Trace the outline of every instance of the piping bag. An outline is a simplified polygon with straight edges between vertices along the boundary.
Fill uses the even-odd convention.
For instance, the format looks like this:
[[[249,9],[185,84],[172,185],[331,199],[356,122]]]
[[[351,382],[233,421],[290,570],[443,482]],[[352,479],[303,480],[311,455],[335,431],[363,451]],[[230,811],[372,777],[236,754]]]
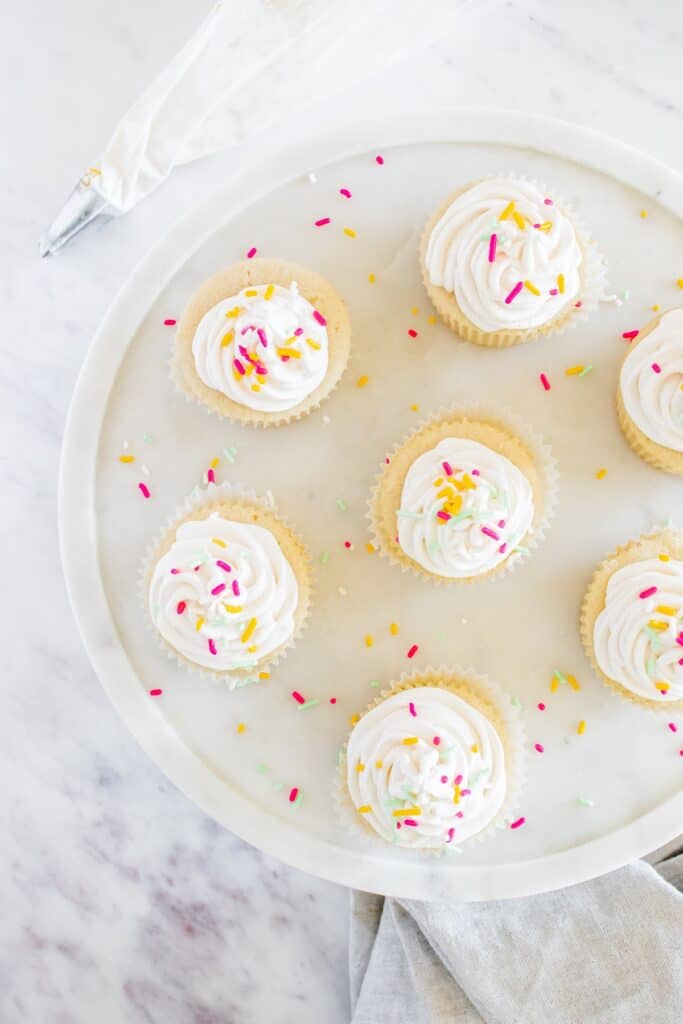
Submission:
[[[174,167],[234,147],[302,109],[342,91],[352,82],[356,85],[364,75],[373,74],[407,52],[446,36],[452,27],[454,15],[468,0],[431,0],[427,7],[412,0],[223,0],[217,3],[192,37],[126,113],[116,129],[100,159],[84,172],[69,198],[40,241],[40,255],[55,254],[86,227],[101,224],[132,209],[165,181]]]

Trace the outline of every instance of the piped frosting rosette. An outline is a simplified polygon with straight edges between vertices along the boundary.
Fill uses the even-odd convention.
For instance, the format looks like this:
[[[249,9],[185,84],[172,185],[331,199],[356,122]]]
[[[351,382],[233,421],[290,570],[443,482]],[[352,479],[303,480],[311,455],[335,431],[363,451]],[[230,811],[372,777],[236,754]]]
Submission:
[[[620,425],[629,443],[639,456],[657,468],[683,476],[683,307],[668,311],[647,325],[627,352],[621,367],[617,401]]]
[[[598,567],[583,602],[581,621],[582,639],[592,663],[603,680],[616,691],[636,702],[652,707],[665,708],[683,707],[683,534],[666,529],[643,537],[617,550]]]
[[[428,222],[421,243],[421,262],[425,285],[440,315],[455,332],[467,340],[498,347],[520,343],[565,325],[580,312],[594,306],[604,289],[604,263],[574,213],[542,186],[523,178],[496,176],[476,182],[454,193]]]
[[[266,503],[249,492],[227,485],[211,486],[203,496],[189,500],[147,552],[140,582],[148,621],[164,650],[181,664],[223,680],[233,686],[269,677],[269,667],[291,646],[305,623],[311,599],[310,564],[305,548],[293,531]]]
[[[370,829],[386,841],[406,849],[432,853],[448,853],[474,837],[483,838],[511,819],[525,774],[524,735],[518,713],[497,687],[474,672],[456,669],[426,669],[391,684],[354,725],[346,745],[337,782],[337,805],[343,820],[368,836]]]

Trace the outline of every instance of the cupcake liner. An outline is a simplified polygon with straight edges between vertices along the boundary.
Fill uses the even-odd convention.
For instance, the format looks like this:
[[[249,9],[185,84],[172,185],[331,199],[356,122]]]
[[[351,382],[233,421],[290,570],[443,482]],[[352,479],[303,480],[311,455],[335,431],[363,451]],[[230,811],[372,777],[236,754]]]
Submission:
[[[292,649],[309,622],[313,596],[312,565],[308,551],[302,539],[287,520],[277,512],[274,503],[257,495],[253,490],[229,483],[211,484],[201,494],[188,496],[168,519],[152,541],[147,546],[138,574],[138,596],[144,610],[145,624],[162,651],[179,666],[205,678],[223,682],[230,690],[258,681],[260,672],[269,671]],[[214,671],[191,661],[166,642],[151,618],[148,599],[149,586],[154,568],[177,527],[196,512],[201,512],[203,518],[212,511],[220,511],[227,506],[233,510],[251,510],[259,512],[259,524],[271,530],[280,544],[295,573],[299,587],[299,598],[295,618],[295,628],[291,637],[271,654],[262,659],[253,668],[230,671]]]
[[[425,264],[425,254],[429,238],[436,223],[454,200],[478,182],[495,177],[527,182],[547,194],[551,191],[545,184],[528,177],[508,173],[488,176],[469,183],[451,194],[429,219],[423,231],[419,245],[419,259],[423,282],[431,301],[441,318],[456,335],[466,341],[486,347],[503,348],[525,343],[576,325],[585,320],[606,293],[606,262],[580,218],[572,206],[561,199],[554,198],[555,204],[571,219],[582,251],[581,290],[576,300],[582,302],[580,307],[571,304],[546,323],[533,328],[484,332],[467,319],[460,309],[454,294],[430,281]]]
[[[613,693],[657,714],[678,711],[683,708],[683,699],[675,701],[663,701],[649,700],[631,691],[606,675],[599,666],[594,651],[593,639],[595,623],[604,606],[607,583],[614,572],[628,564],[665,553],[678,560],[683,560],[683,533],[668,526],[656,527],[651,531],[618,547],[601,561],[595,570],[583,599],[580,612],[580,635],[585,652],[595,673]]]
[[[367,517],[370,523],[371,540],[380,553],[402,569],[438,584],[453,585],[471,584],[481,580],[500,579],[511,572],[529,557],[546,535],[557,506],[559,491],[559,474],[556,460],[544,439],[512,413],[491,413],[480,407],[442,410],[435,416],[425,420],[413,431],[396,444],[389,454],[390,463],[381,467],[369,500]],[[443,428],[450,423],[466,424],[462,436],[471,436],[476,440],[475,432],[467,429],[482,426],[505,434],[511,442],[517,442],[533,462],[537,477],[538,488],[534,489],[535,516],[531,531],[521,541],[525,551],[514,552],[497,567],[484,573],[467,578],[450,578],[437,575],[424,568],[404,553],[394,538],[396,534],[395,516],[393,522],[393,529],[389,530],[382,509],[384,486],[391,475],[396,455],[418,440],[419,445],[410,464],[424,451],[434,447],[444,435]],[[400,483],[399,499],[405,477],[405,472]],[[537,489],[541,495],[539,508]],[[492,443],[488,445],[498,451]]]
[[[479,832],[465,840],[462,845],[483,842],[515,818],[519,800],[527,780],[527,738],[521,714],[501,687],[485,676],[468,669],[429,666],[424,670],[402,674],[399,680],[391,682],[366,708],[361,717],[395,693],[423,686],[441,687],[455,693],[471,704],[492,722],[499,734],[504,747],[507,788],[505,800],[497,815]],[[359,814],[350,796],[346,778],[346,757],[347,741],[341,750],[333,788],[333,804],[340,823],[369,844],[373,841],[386,846],[387,842]],[[442,857],[461,852],[461,848],[448,845],[438,849],[416,848],[414,852],[431,857]]]
[[[300,419],[314,410],[335,390],[345,371],[350,351],[351,327],[344,302],[326,279],[316,272],[287,261],[254,258],[237,263],[217,273],[201,285],[191,298],[178,323],[169,369],[176,391],[191,402],[196,402],[220,418],[257,427],[281,426]],[[239,404],[220,392],[207,386],[197,374],[192,353],[192,343],[196,328],[202,316],[216,303],[248,286],[271,283],[288,288],[294,279],[298,282],[300,291],[326,317],[328,328],[328,368],[322,383],[294,409],[275,412],[262,412]]]

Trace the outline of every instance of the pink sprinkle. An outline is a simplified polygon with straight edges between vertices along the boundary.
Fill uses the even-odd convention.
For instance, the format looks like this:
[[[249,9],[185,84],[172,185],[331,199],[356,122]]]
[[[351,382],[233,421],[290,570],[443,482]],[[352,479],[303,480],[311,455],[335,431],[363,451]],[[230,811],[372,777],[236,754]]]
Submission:
[[[498,552],[502,554],[506,552],[507,548],[507,544],[505,542],[498,548]]]
[[[154,688],[149,691],[150,696],[157,696],[162,695],[163,691],[161,688]]]
[[[403,824],[406,826],[413,827],[418,827],[418,823],[415,819],[411,819],[407,818],[403,820]]]
[[[325,326],[328,324],[325,318],[318,310],[313,310],[313,317],[320,325]]]
[[[557,288],[554,288],[549,290],[549,294],[552,296],[556,296],[560,293],[559,292]]]
[[[264,347],[267,347],[268,344],[267,337],[263,328],[257,328],[257,334],[259,339]]]
[[[212,588],[211,593],[214,596],[216,596],[223,592],[226,588],[226,585],[223,583],[219,583],[216,587]]]
[[[140,482],[137,486],[145,499],[149,499],[151,496],[149,489],[144,482]]]
[[[547,708],[544,702],[539,702],[537,706],[539,711],[543,711]]]
[[[329,699],[329,703],[333,705],[335,705],[337,701],[336,697],[330,697]]]
[[[494,262],[496,257],[497,239],[497,235],[494,233],[492,233],[489,240],[488,259],[490,263]]]
[[[294,335],[294,336],[298,337],[302,335],[304,333],[303,328],[299,327],[293,331]]]
[[[439,736],[434,736],[433,739],[433,744],[437,746],[440,745],[441,740]]]
[[[235,368],[241,376],[245,376],[245,370],[243,364],[236,358],[232,361]]]
[[[676,638],[676,642],[678,645],[683,646],[683,632],[681,632]],[[683,664],[683,658],[680,663],[678,664]]]
[[[417,644],[413,644],[409,649],[407,652],[407,656],[409,659],[414,657],[418,650],[418,646]]]
[[[247,258],[250,259],[254,257],[256,255],[257,251],[256,247],[251,247],[247,253]]]
[[[454,836],[455,830],[453,827],[449,828],[447,833],[448,837],[447,842],[448,843],[452,842]]]
[[[581,308],[583,304],[581,300],[580,300],[575,303],[574,302],[574,307],[577,308]]]
[[[671,732],[676,733],[678,730],[676,725],[673,721],[668,723],[668,728],[669,728]]]
[[[174,575],[179,574],[180,570],[176,568],[171,568],[170,573]]]
[[[523,288],[523,281],[519,281],[513,288],[510,292],[505,299],[505,304],[511,304]]]
[[[330,223],[331,221],[330,217],[326,217],[315,221],[313,225],[320,227],[320,226],[324,226]]]
[[[477,469],[473,469],[471,472],[473,476],[478,476],[480,475],[480,471]]]
[[[408,334],[411,338],[415,338],[418,336],[418,332],[414,329],[410,328],[412,329],[408,329]]]
[[[467,788],[461,790],[461,796],[467,796],[471,794],[471,790]]]
[[[262,376],[263,376],[267,375],[268,371],[267,371],[266,367],[259,363],[256,367],[256,374]]]
[[[186,602],[184,601],[179,601],[176,610],[178,615],[183,614],[186,609]]]
[[[447,476],[453,475],[453,471],[451,466],[449,462],[445,461],[442,464],[444,472]]]
[[[297,703],[301,704],[305,703],[305,698],[297,691],[292,691],[291,695]]]
[[[350,541],[347,540],[343,542],[346,549],[350,549],[352,545]]]
[[[458,774],[454,779],[454,785],[459,785],[463,782],[463,778],[462,774]]]
[[[629,341],[633,340],[639,335],[639,330],[636,329],[628,331],[622,333],[622,338]]]
[[[385,462],[386,464],[390,464],[390,459],[387,455],[385,458]]]
[[[554,205],[553,204],[553,200],[550,198],[545,198],[544,200],[544,204],[550,206]]]
[[[540,222],[538,223],[533,224],[533,228],[536,229],[540,229]]]
[[[547,376],[545,373],[540,373],[540,380],[545,391],[549,391],[551,388],[551,386]]]
[[[167,326],[173,326],[177,323],[176,319],[170,318],[168,318],[164,320],[164,325]]]
[[[289,794],[288,798],[290,803],[294,803],[298,797],[299,791],[298,787],[292,787]]]
[[[441,776],[440,780],[442,784],[446,784],[448,781],[448,777],[444,775],[445,776]]]
[[[438,518],[445,522],[451,519],[451,515],[444,510],[439,510],[437,513],[437,518]]]
[[[661,367],[658,363],[652,363],[652,369],[655,373],[659,374],[662,372]]]
[[[413,702],[409,702],[409,711],[412,717],[417,717],[415,706]]]
[[[213,639],[209,638],[208,642],[208,646],[209,650],[212,655],[217,655],[217,650],[216,645]]]
[[[233,579],[232,584],[232,589],[233,593],[236,597],[240,596],[240,589],[239,584],[237,579]]]
[[[507,522],[503,519],[502,519],[498,521],[498,527],[502,529],[505,527],[506,523]]]
[[[652,596],[656,593],[658,588],[656,586],[652,586],[640,592],[639,597],[641,599],[646,599]]]
[[[210,483],[215,483],[215,474],[213,468],[209,468],[207,472],[207,481]]]
[[[339,191],[341,195],[347,198],[351,198],[352,194],[349,189],[345,188],[341,188]]]
[[[481,532],[489,537],[494,540],[498,541],[500,538],[498,534],[487,526],[481,527]]]
[[[384,158],[379,154],[375,157],[375,161],[378,165],[382,166],[384,163]]]
[[[524,825],[526,820],[524,816],[517,819],[517,820],[510,824],[510,828],[514,830]]]
[[[231,572],[231,566],[223,560],[217,560],[216,563],[217,566],[226,572]]]
[[[534,743],[534,748],[537,752],[542,753],[544,752],[544,747],[543,745],[539,743]]]

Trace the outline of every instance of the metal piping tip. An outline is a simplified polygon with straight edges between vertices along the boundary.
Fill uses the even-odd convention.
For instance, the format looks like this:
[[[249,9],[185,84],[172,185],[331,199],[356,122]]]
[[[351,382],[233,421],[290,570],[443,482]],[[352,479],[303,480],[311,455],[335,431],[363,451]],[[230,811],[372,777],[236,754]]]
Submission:
[[[102,225],[115,217],[118,212],[85,180],[81,179],[53,222],[40,239],[39,250],[41,257],[56,254],[80,232],[91,225],[97,224]]]

